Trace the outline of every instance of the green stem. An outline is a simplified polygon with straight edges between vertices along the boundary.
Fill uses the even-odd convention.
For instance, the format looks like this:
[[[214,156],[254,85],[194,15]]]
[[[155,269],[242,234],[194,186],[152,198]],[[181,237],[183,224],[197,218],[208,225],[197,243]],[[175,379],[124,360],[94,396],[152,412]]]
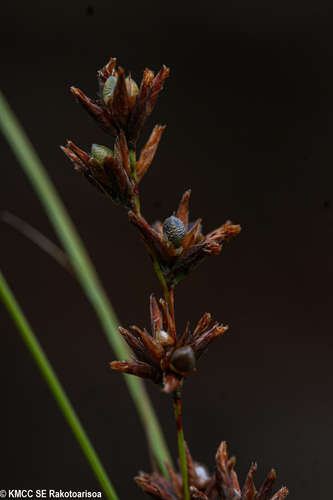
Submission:
[[[164,294],[164,298],[168,305],[170,314],[171,314],[173,321],[175,321],[174,308],[174,287],[169,287],[166,281],[162,271],[156,255],[145,241],[146,247],[152,259],[153,265],[159,280],[162,286]]]
[[[184,273],[180,273],[177,277],[174,278],[174,282],[175,284],[182,280],[183,279],[189,274],[185,272],[182,272]]]
[[[1,92],[0,93],[0,127],[11,148],[34,188],[70,260],[77,277],[87,297],[93,306],[115,355],[119,359],[127,359],[133,354],[119,332],[118,328],[120,323],[101,283],[94,267],[78,233],[67,211],[37,154],[24,131]],[[162,473],[167,477],[166,460],[171,464],[172,460],[159,423],[142,380],[129,375],[124,375],[126,383],[140,417],[153,453]]]
[[[174,411],[177,428],[178,445],[179,453],[179,457],[182,477],[183,483],[184,496],[184,500],[190,500],[190,497],[188,481],[188,475],[186,453],[182,422],[182,412],[181,391],[180,387],[173,395],[173,401]]]
[[[3,275],[0,270],[0,295],[6,307],[23,339],[41,372],[56,400],[90,465],[102,489],[109,500],[118,500],[118,497],[92,445],[67,396],[35,335],[10,289]]]
[[[140,215],[140,207],[139,194],[137,177],[136,166],[136,149],[132,147],[129,151],[130,164],[131,172],[131,177],[134,181],[135,182],[134,195],[134,201],[135,205],[134,208],[134,212],[138,215]]]
[[[146,245],[148,250],[152,258],[154,267],[164,292],[165,301],[166,301],[169,307],[169,311],[174,321],[174,316],[173,285],[170,289],[166,282],[158,261],[157,257],[147,244]],[[131,176],[134,181],[136,186],[134,192],[134,196],[135,204],[134,211],[138,216],[142,218],[140,211],[140,207],[138,185],[137,179],[136,164],[136,152],[135,148],[129,149],[129,153],[131,172]]]

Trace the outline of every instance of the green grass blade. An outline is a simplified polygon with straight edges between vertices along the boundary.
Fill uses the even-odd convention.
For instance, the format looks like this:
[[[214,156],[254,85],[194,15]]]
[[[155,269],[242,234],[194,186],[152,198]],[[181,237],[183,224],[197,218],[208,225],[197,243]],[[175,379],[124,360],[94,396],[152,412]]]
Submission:
[[[3,275],[0,270],[0,295],[9,313],[42,374],[55,398],[90,465],[102,489],[109,500],[119,500],[117,495],[92,445],[69,400],[43,350],[29,324],[25,316],[11,291]]]
[[[128,359],[131,352],[118,331],[119,321],[105,292],[84,246],[68,213],[37,154],[23,129],[10,107],[2,93],[0,91],[0,127],[12,150],[34,188],[71,262],[80,283],[92,304],[99,319],[115,355],[119,359]],[[161,428],[145,387],[141,379],[129,375],[124,375],[126,383],[144,427],[151,450],[162,473],[167,476],[167,470],[165,466],[166,459],[171,465],[172,461]]]

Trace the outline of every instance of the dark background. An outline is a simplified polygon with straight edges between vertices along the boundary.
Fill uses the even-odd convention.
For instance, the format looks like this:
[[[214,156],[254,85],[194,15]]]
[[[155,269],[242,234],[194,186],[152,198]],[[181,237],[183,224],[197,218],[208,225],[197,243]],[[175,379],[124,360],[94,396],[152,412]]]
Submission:
[[[126,211],[109,201],[77,174],[58,146],[69,139],[87,152],[94,141],[111,147],[113,141],[93,123],[68,91],[73,84],[94,99],[97,91],[96,73],[113,56],[139,84],[145,66],[157,72],[164,63],[172,72],[139,140],[141,148],[156,123],[168,124],[154,161],[140,187],[143,214],[149,222],[166,219],[176,209],[184,191],[191,187],[191,220],[203,217],[203,232],[209,232],[229,218],[242,225],[242,233],[225,246],[220,256],[209,258],[176,288],[176,315],[179,334],[189,319],[192,329],[206,311],[231,328],[202,359],[184,387],[184,428],[193,457],[213,470],[215,450],[223,439],[237,459],[236,469],[242,485],[252,461],[259,463],[255,481],[259,487],[273,465],[278,475],[277,486],[288,485],[291,499],[331,499],[333,430],[332,363],[333,221],[333,6],[332,0],[226,1],[110,1],[26,2],[14,1],[1,4],[0,30],[1,60],[0,86],[28,133],[83,238],[122,324],[149,328],[149,295],[162,293],[139,235],[127,221]],[[120,374],[110,371],[108,364],[114,358],[94,313],[78,284],[41,249],[8,225],[0,222],[0,265],[68,394],[122,499],[144,498],[132,479],[139,469],[151,470],[142,428]],[[98,485],[54,400],[4,308],[0,306],[1,352],[0,377],[1,437],[1,488],[45,488],[99,491]],[[30,184],[1,136],[0,207],[24,219],[57,243],[56,236]],[[175,460],[178,453],[171,401],[149,382],[148,387]]]

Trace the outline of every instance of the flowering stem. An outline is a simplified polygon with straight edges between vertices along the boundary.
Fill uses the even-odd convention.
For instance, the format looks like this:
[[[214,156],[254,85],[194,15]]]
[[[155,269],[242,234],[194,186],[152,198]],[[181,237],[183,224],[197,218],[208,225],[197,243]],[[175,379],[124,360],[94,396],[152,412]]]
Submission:
[[[165,295],[165,300],[166,300],[169,306],[169,311],[171,315],[173,322],[175,323],[174,304],[174,287],[172,286],[173,287],[168,288],[168,292],[166,296]]]
[[[138,215],[140,215],[140,207],[139,194],[137,178],[136,165],[136,149],[132,147],[129,151],[130,164],[131,172],[131,176],[135,183],[134,194],[134,201],[135,205],[134,208],[134,212]]]
[[[174,322],[174,289],[173,284],[170,288],[165,280],[164,276],[157,258],[153,250],[150,248],[145,239],[144,240],[148,251],[151,256],[156,273],[161,284],[164,292],[164,298],[168,305],[171,316]],[[136,166],[136,149],[132,147],[129,151],[130,164],[131,172],[131,176],[135,183],[134,194],[134,211],[136,215],[143,219],[140,210],[139,192],[138,188]]]
[[[159,263],[157,258],[154,252],[143,237],[147,249],[152,259],[154,268],[157,274],[159,280],[163,288],[165,301],[167,302],[170,314],[174,322],[175,321],[174,308],[174,286],[169,287],[165,279]]]
[[[189,488],[188,483],[188,475],[186,454],[182,422],[182,416],[181,387],[173,393],[173,402],[175,417],[177,429],[179,456],[181,471],[183,483],[184,496],[184,500],[190,500]]]

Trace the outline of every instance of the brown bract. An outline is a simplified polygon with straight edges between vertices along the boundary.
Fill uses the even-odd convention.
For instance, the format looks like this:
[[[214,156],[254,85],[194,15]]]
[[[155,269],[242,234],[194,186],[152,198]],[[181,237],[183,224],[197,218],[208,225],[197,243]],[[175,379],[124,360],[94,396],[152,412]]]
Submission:
[[[116,58],[111,58],[109,63],[98,72],[98,79],[100,100],[93,100],[89,98],[80,90],[74,87],[71,90],[76,99],[105,132],[116,138],[123,129],[130,149],[134,147],[141,129],[145,121],[152,111],[165,81],[169,75],[169,69],[163,66],[159,73],[154,78],[154,72],[147,69],[144,70],[143,77],[139,90],[135,95],[129,95],[128,89],[126,85],[125,74],[124,70],[119,67],[117,72],[115,69],[116,63]],[[111,98],[103,97],[103,91],[106,80],[111,76],[115,76],[117,81]]]
[[[204,237],[201,232],[201,219],[199,219],[193,224],[189,224],[189,202],[190,190],[184,194],[177,211],[175,215],[184,223],[187,234],[180,248],[176,249],[163,233],[162,223],[158,221],[152,227],[141,217],[140,217],[130,210],[129,215],[129,219],[140,231],[152,258],[157,260],[168,286],[172,286],[187,275],[203,260],[209,255],[219,254],[224,243],[228,242],[231,238],[239,233],[241,229],[239,225],[233,225],[231,221],[227,221],[224,225],[208,234]]]
[[[222,442],[217,451],[215,458],[215,472],[210,476],[207,468],[203,465],[193,461],[187,446],[186,447],[186,452],[188,471],[188,478],[191,500],[202,500],[284,500],[289,493],[287,488],[283,487],[274,495],[271,498],[271,495],[276,478],[275,470],[271,470],[259,491],[254,486],[253,479],[257,466],[252,464],[242,490],[241,491],[234,467],[236,462],[235,457],[228,458],[228,453],[226,443]],[[150,475],[141,471],[135,480],[141,489],[151,497],[157,500],[183,500],[184,496],[183,491],[182,477],[180,473],[175,473],[168,464],[169,477],[169,481],[159,474],[155,473]]]
[[[195,362],[200,358],[212,341],[218,338],[229,328],[217,323],[210,327],[211,316],[207,313],[202,317],[193,333],[189,333],[189,325],[181,338],[177,338],[175,326],[165,302],[161,298],[158,305],[155,298],[150,296],[150,311],[152,336],[145,330],[141,330],[135,326],[131,327],[137,336],[122,327],[118,329],[135,354],[136,359],[121,361],[115,361],[109,364],[112,369],[144,378],[150,379],[157,384],[163,386],[163,392],[171,393],[177,390],[187,376],[195,371],[194,366],[188,369],[188,357],[192,356]],[[184,350],[184,346],[190,348]]]
[[[103,161],[99,161],[73,144],[71,141],[67,141],[66,147],[61,148],[74,164],[76,170],[80,172],[84,177],[98,189],[109,197],[117,204],[121,204],[130,210],[134,208],[134,194],[138,184],[145,174],[153,159],[163,131],[165,127],[156,125],[144,148],[141,151],[139,159],[136,165],[136,177],[132,175],[128,147],[124,131],[121,131],[116,139],[114,149],[113,155],[109,154],[104,157]]]

